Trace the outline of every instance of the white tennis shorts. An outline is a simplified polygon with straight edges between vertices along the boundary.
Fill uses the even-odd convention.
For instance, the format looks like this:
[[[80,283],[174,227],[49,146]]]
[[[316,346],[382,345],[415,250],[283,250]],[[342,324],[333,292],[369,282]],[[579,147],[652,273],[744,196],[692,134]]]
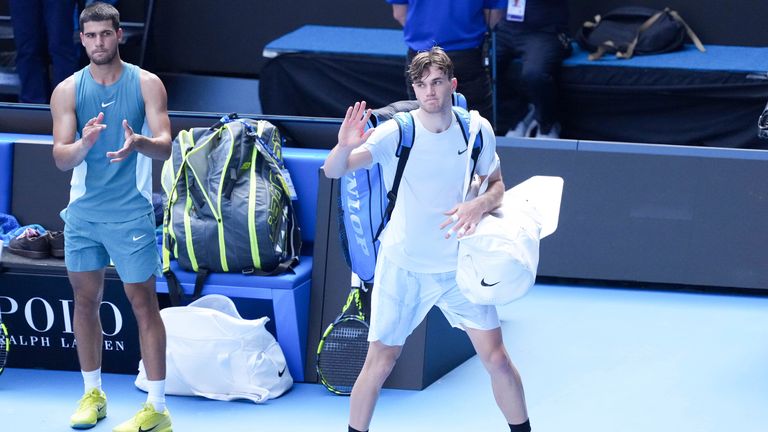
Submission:
[[[468,328],[486,330],[497,328],[500,324],[495,306],[473,304],[462,295],[455,281],[455,271],[443,273],[420,273],[404,270],[386,258],[385,254],[380,254],[377,261],[371,299],[371,318],[368,341],[377,341],[390,346],[399,346],[404,344],[406,339],[421,322],[433,306],[438,306],[452,326],[464,330]]]

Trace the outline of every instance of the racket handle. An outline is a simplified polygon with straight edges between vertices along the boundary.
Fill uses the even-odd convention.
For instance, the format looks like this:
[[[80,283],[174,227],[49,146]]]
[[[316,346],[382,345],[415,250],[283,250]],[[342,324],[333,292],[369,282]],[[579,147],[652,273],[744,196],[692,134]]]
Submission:
[[[353,287],[358,287],[362,288],[362,282],[358,275],[352,271],[351,275],[351,279],[350,286]]]

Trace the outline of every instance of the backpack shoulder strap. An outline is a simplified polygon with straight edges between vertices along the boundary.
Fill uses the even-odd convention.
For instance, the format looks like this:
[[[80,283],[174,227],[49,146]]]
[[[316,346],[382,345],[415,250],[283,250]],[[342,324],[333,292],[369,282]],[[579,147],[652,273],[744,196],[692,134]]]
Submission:
[[[470,128],[470,124],[471,116],[469,112],[463,108],[454,106],[453,109],[454,114],[458,121],[466,144],[469,145],[469,139],[471,135]],[[471,155],[474,165],[476,165],[483,145],[482,131],[478,131],[476,135],[474,143],[472,143],[472,151]]]
[[[466,144],[467,143],[470,135],[470,115],[468,111],[460,107],[453,106],[452,109],[462,131],[463,136]]]
[[[398,158],[398,162],[393,182],[392,189],[388,191],[387,196],[388,201],[384,216],[384,221],[388,222],[390,218],[395,205],[400,182],[412,147],[414,142],[415,130],[415,126],[413,116],[410,112],[398,112],[392,117],[398,126],[399,134],[399,139],[396,154]],[[376,242],[386,223],[382,223],[379,227],[374,237]]]

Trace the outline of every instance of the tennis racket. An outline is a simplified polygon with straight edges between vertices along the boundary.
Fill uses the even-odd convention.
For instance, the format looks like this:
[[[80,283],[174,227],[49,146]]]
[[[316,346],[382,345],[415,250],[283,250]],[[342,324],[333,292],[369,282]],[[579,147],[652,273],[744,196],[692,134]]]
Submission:
[[[3,322],[1,314],[0,315],[0,375],[3,372],[7,363],[8,355],[10,348],[10,341],[7,329]]]
[[[359,278],[353,272],[352,279],[352,287],[341,313],[325,331],[318,346],[316,361],[316,369],[321,382],[329,391],[339,395],[349,395],[356,380],[364,364],[368,349],[368,343],[367,339],[369,327],[365,319],[360,294],[363,285]],[[357,311],[356,315],[352,313],[353,305]]]

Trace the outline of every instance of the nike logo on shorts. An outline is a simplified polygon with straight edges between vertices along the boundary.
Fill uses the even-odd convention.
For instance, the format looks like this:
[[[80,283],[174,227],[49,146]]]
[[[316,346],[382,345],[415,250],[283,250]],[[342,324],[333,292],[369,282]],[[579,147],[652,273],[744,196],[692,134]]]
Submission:
[[[486,282],[485,283],[484,277],[481,281],[481,286],[487,287],[491,287],[496,285],[501,282],[500,281],[490,284]]]
[[[113,101],[106,103],[102,102],[101,105],[102,108],[105,108],[115,103],[117,101]]]
[[[137,241],[145,237],[147,235],[145,234],[144,234],[140,236],[133,236],[132,239],[133,241]]]

